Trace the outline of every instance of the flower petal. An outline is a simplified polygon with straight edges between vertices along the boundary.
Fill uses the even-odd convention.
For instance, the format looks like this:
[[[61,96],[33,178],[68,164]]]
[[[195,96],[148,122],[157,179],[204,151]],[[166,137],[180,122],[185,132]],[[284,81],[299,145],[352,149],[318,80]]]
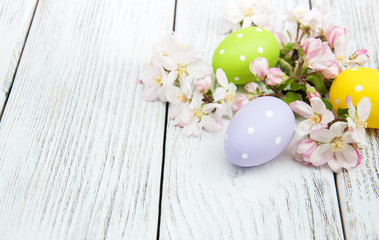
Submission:
[[[355,117],[355,114],[356,110],[352,102],[352,99],[350,95],[348,95],[345,100],[345,102],[349,109],[348,112],[350,116]]]
[[[333,154],[330,149],[330,144],[322,144],[316,148],[313,152],[310,158],[310,162],[314,165],[316,166],[320,166],[333,159]]]
[[[335,159],[332,159],[328,161],[328,165],[334,173],[335,171],[336,173],[341,171],[342,169],[342,167],[340,163]]]
[[[312,122],[308,119],[303,121],[298,124],[295,131],[296,131],[296,136],[301,137],[310,133],[311,131],[312,126]]]
[[[337,136],[342,136],[348,124],[345,122],[336,122],[331,125],[330,129],[329,129],[334,136],[334,137]]]
[[[220,68],[216,70],[216,77],[218,82],[222,87],[227,88],[228,84],[227,76],[226,76],[225,72],[221,69]]]
[[[351,168],[356,166],[358,162],[358,156],[355,149],[351,146],[350,145],[346,145],[344,149],[342,151],[336,152],[335,153],[336,158],[337,160],[341,165],[343,167],[347,169]]]
[[[325,110],[322,114],[322,119],[321,121],[323,125],[326,125],[335,119],[334,114],[329,110]]]
[[[357,106],[357,110],[359,118],[364,121],[366,121],[368,118],[370,114],[371,108],[372,106],[370,101],[368,97],[365,97],[361,99]]]
[[[324,129],[319,129],[315,130],[310,133],[310,138],[317,141],[324,143],[328,143],[336,136],[328,129],[322,128]]]
[[[291,102],[290,105],[291,109],[298,114],[306,118],[309,118],[314,115],[314,113],[312,109],[309,105],[302,101],[293,101],[295,102]]]
[[[201,122],[201,123],[205,130],[206,130],[210,132],[216,132],[220,130],[220,126],[211,116],[207,115],[206,115],[202,117]]]
[[[157,87],[155,86],[151,86],[144,88],[144,90],[142,91],[142,95],[141,96],[144,101],[153,101],[157,100],[158,96],[158,94]]]
[[[320,114],[324,112],[326,109],[326,107],[324,103],[320,98],[316,97],[312,98],[310,99],[312,100],[310,100],[313,111]]]

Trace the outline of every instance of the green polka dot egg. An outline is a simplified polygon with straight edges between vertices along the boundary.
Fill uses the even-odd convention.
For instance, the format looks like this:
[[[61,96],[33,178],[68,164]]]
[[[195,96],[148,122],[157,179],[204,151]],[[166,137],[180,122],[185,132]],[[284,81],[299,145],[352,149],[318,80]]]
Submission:
[[[237,30],[225,38],[216,49],[214,53],[212,62],[214,73],[219,68],[224,71],[229,81],[236,84],[244,84],[252,81],[256,78],[254,76],[250,71],[249,66],[251,61],[258,57],[263,57],[267,59],[270,67],[274,67],[278,60],[280,50],[278,42],[275,36],[269,31],[263,28],[257,27],[249,27]]]

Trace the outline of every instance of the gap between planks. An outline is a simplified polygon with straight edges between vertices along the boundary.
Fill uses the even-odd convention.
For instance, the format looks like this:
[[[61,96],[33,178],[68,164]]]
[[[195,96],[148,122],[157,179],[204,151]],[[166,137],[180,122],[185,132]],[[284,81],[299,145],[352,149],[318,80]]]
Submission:
[[[33,21],[37,8],[39,1],[40,0],[36,0],[36,3],[33,12],[28,28],[27,32],[24,39],[23,44],[20,55],[17,61],[16,67],[12,78],[10,87],[9,87],[7,95],[2,109],[1,108],[0,117],[0,124],[7,105],[8,100],[10,96],[15,78],[17,74],[18,69],[21,59],[23,55],[24,50],[29,34]]]
[[[165,156],[166,140],[168,125],[168,120],[169,104],[170,103],[166,102],[165,107],[166,108],[165,113],[164,134],[163,138],[162,151],[162,158],[160,186],[160,190],[158,208],[158,213],[157,232],[156,239],[159,240],[160,238],[160,234],[161,216],[162,202],[163,188],[164,178],[165,160]],[[179,0],[175,0],[174,7],[174,11],[173,22],[172,31],[175,32],[176,17],[177,7],[177,1]]]

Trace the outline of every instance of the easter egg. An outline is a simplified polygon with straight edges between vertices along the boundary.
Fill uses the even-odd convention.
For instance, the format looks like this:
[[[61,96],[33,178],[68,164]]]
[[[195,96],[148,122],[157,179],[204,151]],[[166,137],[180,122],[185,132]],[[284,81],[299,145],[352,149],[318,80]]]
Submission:
[[[269,31],[263,28],[257,27],[249,27],[240,29],[232,33],[221,42],[216,49],[213,56],[212,64],[214,72],[220,67],[225,72],[229,82],[237,84],[244,84],[252,81],[256,78],[254,76],[250,71],[249,66],[251,61],[258,57],[263,57],[267,59],[270,67],[274,67],[278,61],[280,50],[278,42],[275,36]]]
[[[295,118],[293,113],[289,106],[283,101],[274,97],[264,96],[266,97],[260,97],[252,101],[247,104],[237,112],[230,122],[225,135],[224,144],[224,148],[226,156],[233,164],[244,167],[256,166],[267,162],[273,159],[281,153],[289,144],[293,138],[295,125]]]
[[[354,67],[341,72],[338,76],[333,82],[330,89],[330,99],[335,111],[339,108],[347,108],[345,101],[346,98],[349,94],[352,98],[353,106],[357,106],[358,102],[364,97],[369,97],[372,106],[369,118],[366,121],[369,128],[379,128],[379,71],[374,69],[359,67]]]

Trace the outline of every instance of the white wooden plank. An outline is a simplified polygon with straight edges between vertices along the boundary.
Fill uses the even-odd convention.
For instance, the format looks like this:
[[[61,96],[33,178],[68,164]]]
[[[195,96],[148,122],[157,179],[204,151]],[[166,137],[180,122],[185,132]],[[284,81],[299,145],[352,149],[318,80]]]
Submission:
[[[10,89],[15,72],[27,34],[32,18],[36,6],[37,0],[2,0],[0,3],[0,112],[3,107]]]
[[[99,0],[40,0],[8,103],[0,127],[0,237],[4,239],[156,239],[165,115],[165,103],[144,103],[140,98],[142,87],[137,82],[138,71],[148,59],[152,52],[151,45],[172,30],[175,1]]]
[[[379,164],[379,131],[371,129],[367,131],[369,143],[369,147],[361,151],[362,157],[362,164],[357,168],[337,174],[337,182],[339,199],[345,235],[347,239],[379,239],[379,220],[378,216],[379,210],[379,178],[378,174]],[[335,19],[336,23],[347,27],[349,39],[348,53],[353,53],[355,50],[364,48],[368,50],[370,56],[368,66],[375,69],[379,69],[379,21],[377,16],[379,11],[379,1],[366,0],[357,2],[352,0],[334,0],[332,1],[312,1],[314,6],[322,4]]]
[[[340,219],[336,190],[333,173],[329,169],[323,168],[319,169],[303,166],[293,160],[290,148],[270,163],[254,168],[245,169],[234,166],[228,162],[223,152],[223,132],[215,134],[204,133],[202,138],[190,137],[184,137],[180,135],[181,130],[169,122],[167,137],[164,182],[162,200],[160,235],[162,239],[318,239],[343,239],[342,225]],[[198,47],[205,47],[211,50],[203,55],[209,62],[214,50],[222,38],[219,32],[225,22],[220,17],[220,9],[224,1],[183,1],[179,0],[176,18],[176,31],[181,40],[188,43],[193,43]],[[296,6],[296,1],[274,1],[275,9],[288,9]],[[282,26],[281,20],[277,20],[278,27]]]

